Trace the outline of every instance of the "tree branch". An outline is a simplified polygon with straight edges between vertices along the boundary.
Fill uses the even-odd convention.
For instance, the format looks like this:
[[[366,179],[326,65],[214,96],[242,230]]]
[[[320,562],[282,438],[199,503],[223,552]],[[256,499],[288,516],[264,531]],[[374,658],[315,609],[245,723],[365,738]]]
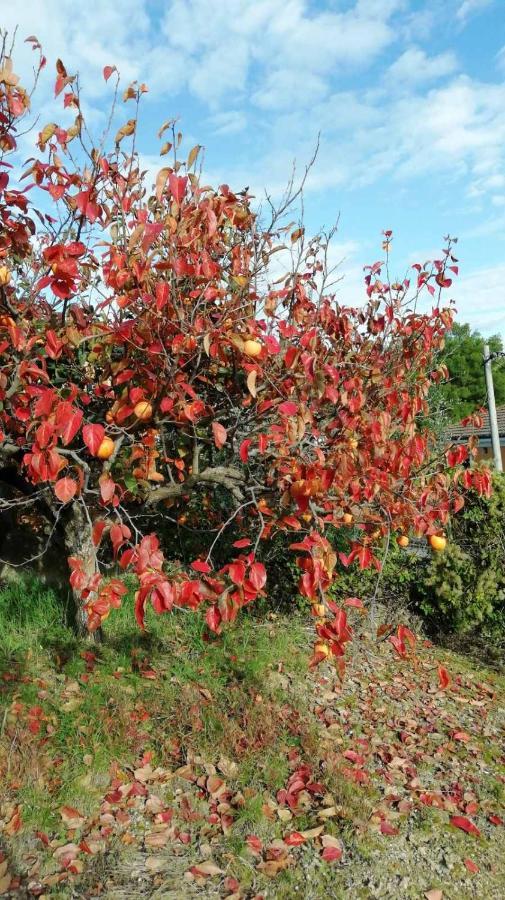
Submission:
[[[233,467],[218,466],[214,468],[207,468],[200,473],[194,473],[185,481],[179,484],[171,484],[154,490],[146,497],[146,505],[150,506],[154,504],[170,498],[179,497],[190,491],[200,483],[210,483],[220,485],[226,488],[239,502],[243,502],[244,496],[239,485],[244,483],[244,476],[241,471]]]

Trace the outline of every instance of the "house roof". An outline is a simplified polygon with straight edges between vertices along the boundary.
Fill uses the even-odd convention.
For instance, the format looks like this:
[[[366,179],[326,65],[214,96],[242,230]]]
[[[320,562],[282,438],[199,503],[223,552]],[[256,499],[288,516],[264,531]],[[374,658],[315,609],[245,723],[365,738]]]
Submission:
[[[482,413],[483,423],[482,428],[477,428],[468,425],[464,426],[458,423],[448,426],[445,431],[448,438],[453,439],[466,439],[472,435],[476,435],[480,438],[490,437],[490,431],[489,412]],[[497,406],[497,413],[498,429],[500,438],[505,439],[505,405]]]

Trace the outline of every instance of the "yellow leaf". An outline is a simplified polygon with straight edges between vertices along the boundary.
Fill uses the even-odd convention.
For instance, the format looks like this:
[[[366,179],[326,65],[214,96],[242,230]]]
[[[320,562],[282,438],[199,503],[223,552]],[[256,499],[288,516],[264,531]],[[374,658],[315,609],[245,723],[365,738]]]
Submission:
[[[175,119],[171,119],[164,122],[160,128],[158,132],[158,138],[161,138],[165,130],[172,127],[175,123]]]
[[[255,398],[257,397],[256,385],[257,375],[257,370],[252,370],[249,374],[247,378],[247,386],[249,391],[251,395]]]
[[[188,156],[187,165],[187,169],[191,168],[195,161],[198,155],[202,145],[196,144],[191,150]]]
[[[119,129],[116,135],[115,140],[116,145],[119,144],[122,139],[133,134],[135,130],[136,124],[136,119],[130,119]]]
[[[170,142],[165,142],[162,146],[160,150],[160,155],[165,155],[170,151],[172,147],[172,143]]]
[[[302,835],[306,840],[317,837],[322,833],[324,829],[324,825],[321,825],[301,832]]]
[[[209,357],[210,353],[210,335],[211,334],[207,333],[204,335],[203,342],[204,350]]]
[[[333,805],[324,809],[320,810],[316,817],[325,819],[336,816],[337,814],[336,808]]]
[[[40,133],[38,142],[41,149],[43,150],[48,141],[52,138],[56,130],[57,126],[55,123],[48,123],[42,130]]]
[[[231,342],[239,351],[243,352],[244,346],[244,340],[242,336],[237,334],[233,334],[229,336]]]
[[[305,229],[303,227],[296,229],[291,235],[291,242],[293,243],[299,240],[304,234]]]
[[[135,245],[139,242],[144,232],[145,228],[144,224],[138,224],[135,228],[131,234],[128,243],[128,249],[132,250]]]
[[[156,180],[155,192],[157,197],[158,201],[160,200],[168,178],[171,169],[165,167],[160,170],[157,175]]]

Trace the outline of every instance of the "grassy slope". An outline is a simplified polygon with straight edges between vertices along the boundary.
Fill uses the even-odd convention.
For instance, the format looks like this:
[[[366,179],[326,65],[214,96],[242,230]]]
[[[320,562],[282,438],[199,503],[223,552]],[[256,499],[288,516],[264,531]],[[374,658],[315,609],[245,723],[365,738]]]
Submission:
[[[505,774],[500,706],[505,692],[504,680],[455,655],[420,646],[414,661],[398,661],[387,643],[377,645],[363,636],[354,642],[346,678],[341,686],[329,666],[307,674],[310,633],[301,619],[262,622],[246,616],[218,641],[206,643],[197,616],[185,614],[149,619],[149,634],[139,635],[128,605],[106,623],[106,642],[100,649],[77,644],[62,623],[55,599],[35,586],[0,592],[0,839],[1,845],[0,888],[14,896],[103,897],[395,897],[416,898],[438,888],[446,898],[502,897],[505,891],[505,829],[488,816],[504,816]],[[470,835],[448,823],[453,815],[463,816],[477,825],[481,836]],[[436,667],[442,662],[450,672],[451,685],[441,692]],[[343,851],[340,861],[322,859],[336,847]]]

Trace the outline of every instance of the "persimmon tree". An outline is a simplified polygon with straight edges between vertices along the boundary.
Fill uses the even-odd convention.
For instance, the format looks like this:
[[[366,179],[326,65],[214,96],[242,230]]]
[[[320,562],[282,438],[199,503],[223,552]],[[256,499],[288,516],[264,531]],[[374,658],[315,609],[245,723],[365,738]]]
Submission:
[[[81,110],[78,81],[57,61],[55,93],[73,114],[71,125],[44,124],[37,137],[39,155],[29,160],[18,183],[10,167],[33,100],[21,86],[4,48],[0,70],[0,456],[26,487],[20,502],[44,508],[64,540],[69,559],[70,580],[85,626],[93,632],[127,592],[119,572],[133,572],[138,582],[134,611],[142,628],[147,603],[159,614],[177,607],[203,608],[208,627],[216,633],[245,606],[268,590],[268,573],[258,557],[262,544],[280,531],[288,534],[301,572],[299,590],[313,605],[317,633],[314,662],[330,654],[339,659],[351,634],[344,607],[327,598],[340,566],[380,567],[379,548],[385,535],[440,533],[450,514],[462,505],[461,487],[489,490],[485,472],[461,469],[467,450],[437,454],[426,421],[428,391],[446,374],[436,361],[453,314],[439,300],[457,269],[450,238],[439,260],[413,267],[412,276],[396,283],[388,277],[391,233],[384,233],[383,260],[366,269],[364,292],[354,308],[338,303],[327,267],[328,236],[307,237],[302,225],[288,225],[285,218],[298,195],[292,184],[280,204],[258,214],[248,193],[207,186],[197,172],[200,147],[183,156],[175,122],[163,124],[161,154],[171,160],[160,168],[152,188],[136,151],[137,113],[145,85],[129,85],[122,99],[133,108],[113,139],[90,140]],[[181,518],[196,496],[201,500],[209,540],[204,552],[188,566],[174,560],[173,548],[161,544],[164,518]],[[351,551],[337,557],[326,532],[355,524]],[[216,550],[231,527],[235,533],[233,553],[216,567]],[[279,252],[290,255],[290,271],[275,280],[272,264]],[[103,77],[116,85],[112,105],[117,114],[119,76],[108,66]],[[432,299],[431,313],[418,313],[416,303],[423,294]]]

